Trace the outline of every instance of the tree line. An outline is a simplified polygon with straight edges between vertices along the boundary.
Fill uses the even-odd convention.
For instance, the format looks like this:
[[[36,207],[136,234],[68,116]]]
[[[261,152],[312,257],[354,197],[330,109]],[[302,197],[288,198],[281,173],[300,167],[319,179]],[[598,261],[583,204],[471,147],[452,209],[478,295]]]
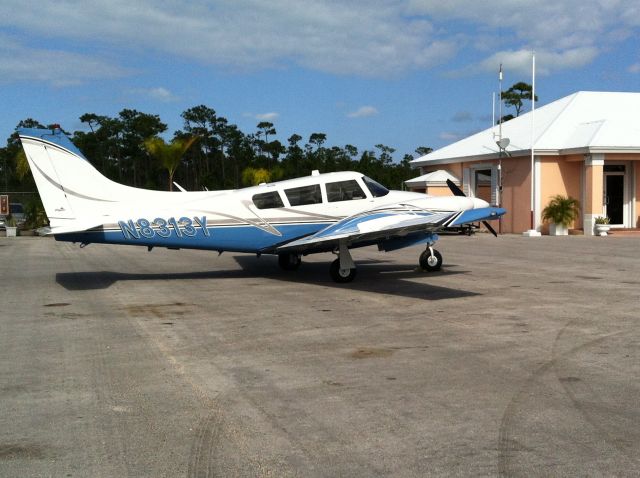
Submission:
[[[199,105],[182,112],[183,128],[175,132],[168,144],[161,137],[166,136],[167,126],[158,115],[141,112],[134,109],[124,109],[115,117],[86,113],[78,119],[88,127],[85,131],[66,132],[74,143],[100,172],[114,181],[131,186],[152,189],[171,189],[173,181],[188,190],[200,190],[233,189],[251,185],[309,175],[313,169],[325,172],[348,170],[358,171],[394,189],[402,189],[403,182],[416,175],[409,163],[415,156],[407,153],[397,162],[394,157],[395,149],[379,143],[374,149],[360,151],[354,145],[328,146],[326,133],[314,132],[306,139],[293,133],[284,144],[276,138],[277,132],[274,124],[266,121],[259,122],[254,132],[246,133],[208,106]],[[0,165],[5,184],[0,184],[0,189],[17,191],[36,190],[15,132],[8,138],[6,147],[0,149]],[[19,122],[18,128],[49,128],[53,127],[30,118]],[[415,152],[416,157],[430,152],[432,148],[418,147]]]
[[[313,169],[322,172],[350,170],[358,171],[393,189],[402,189],[405,180],[417,175],[410,165],[410,161],[433,150],[422,145],[412,154],[406,154],[398,161],[394,156],[396,149],[383,144],[376,144],[374,149],[359,150],[354,145],[328,146],[326,133],[314,132],[306,139],[298,134],[292,134],[284,144],[278,139],[275,125],[267,121],[260,121],[253,132],[247,133],[208,106],[197,105],[182,112],[183,128],[174,132],[169,144],[165,140],[167,126],[158,115],[141,112],[134,109],[124,109],[115,117],[86,113],[78,119],[87,126],[85,131],[66,132],[74,143],[97,169],[110,179],[123,184],[150,189],[172,189],[174,181],[188,190],[202,190],[233,189],[251,185],[309,175]],[[8,138],[6,147],[0,149],[0,191],[36,191],[16,132]],[[531,99],[531,85],[519,81],[501,94],[505,106],[514,108],[517,117],[523,109],[523,101]],[[17,127],[34,128],[53,127],[30,118],[19,122]],[[514,115],[505,115],[501,121],[511,119]]]

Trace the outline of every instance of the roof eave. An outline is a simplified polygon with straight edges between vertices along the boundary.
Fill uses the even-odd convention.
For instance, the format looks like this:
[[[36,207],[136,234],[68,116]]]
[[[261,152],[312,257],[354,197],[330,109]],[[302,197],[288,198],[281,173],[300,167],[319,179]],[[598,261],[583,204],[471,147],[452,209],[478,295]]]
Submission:
[[[599,153],[603,154],[612,153],[619,153],[640,154],[640,146],[621,147],[609,146],[588,146],[586,147],[580,147],[560,149],[537,149],[534,151],[536,156],[559,156],[585,154],[594,154]],[[493,154],[468,156],[436,159],[417,159],[411,162],[412,167],[416,168],[435,165],[452,164],[463,162],[479,162],[500,159],[498,152]],[[513,158],[527,156],[531,156],[531,149],[526,150],[508,151],[508,155],[503,155],[501,159],[506,160]]]

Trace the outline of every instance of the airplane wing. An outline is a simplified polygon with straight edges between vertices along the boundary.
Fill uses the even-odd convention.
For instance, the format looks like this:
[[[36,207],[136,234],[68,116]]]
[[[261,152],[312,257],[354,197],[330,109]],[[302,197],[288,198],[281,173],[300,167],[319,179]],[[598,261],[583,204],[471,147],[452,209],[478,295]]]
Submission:
[[[284,244],[277,248],[277,252],[304,252],[312,250],[331,250],[342,242],[346,243],[348,247],[355,247],[407,236],[416,233],[434,233],[447,227],[457,226],[478,221],[496,219],[505,213],[505,209],[492,207],[450,212],[428,211],[409,204],[399,204],[391,207],[373,209],[344,219],[312,235]]]

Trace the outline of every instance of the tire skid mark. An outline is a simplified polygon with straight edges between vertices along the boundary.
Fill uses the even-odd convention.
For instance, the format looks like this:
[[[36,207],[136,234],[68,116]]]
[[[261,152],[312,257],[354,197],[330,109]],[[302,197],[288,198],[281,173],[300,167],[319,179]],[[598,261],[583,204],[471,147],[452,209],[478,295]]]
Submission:
[[[500,423],[498,442],[498,476],[512,476],[517,475],[517,470],[511,469],[510,465],[512,460],[517,458],[518,451],[534,451],[527,449],[511,436],[515,425],[514,421],[519,407],[529,398],[527,393],[538,380],[548,373],[553,371],[559,362],[581,351],[604,341],[613,336],[620,335],[622,331],[600,336],[560,354],[557,351],[557,343],[567,328],[579,319],[572,319],[558,332],[552,347],[552,358],[533,372],[519,391],[513,397],[506,408]]]
[[[157,349],[178,375],[188,383],[210,413],[195,426],[197,432],[187,463],[190,477],[236,474],[242,476],[249,474],[257,476],[296,476],[302,469],[308,474],[317,461],[318,443],[302,442],[281,425],[280,421],[255,398],[245,391],[237,380],[230,379],[227,374],[210,361],[206,365],[214,369],[216,377],[223,381],[224,393],[213,393],[201,385],[197,375],[192,376],[174,354],[172,345],[165,342],[165,337],[153,330],[150,322],[144,320],[146,314],[141,313],[148,307],[122,303],[123,296],[118,295],[114,298],[122,304],[122,308],[135,323],[138,329]],[[265,424],[287,441],[287,456],[295,456],[296,464],[290,464],[277,450],[265,457],[254,457],[255,452],[250,446],[262,444],[250,441],[261,435],[255,423]],[[179,329],[191,346],[197,346],[208,355],[223,354],[230,348],[219,340],[214,344],[202,341],[202,337],[195,335],[189,327]],[[174,297],[184,297],[193,292],[181,281],[173,281],[171,290]],[[156,318],[169,319],[171,307],[156,306],[149,309],[149,313]],[[251,420],[234,412],[234,406],[249,407],[255,412]],[[233,448],[232,469],[223,461],[229,448]],[[146,261],[136,261],[135,267],[141,271],[149,270]],[[197,302],[188,306],[194,309],[200,308]],[[371,467],[362,461],[362,467]],[[339,437],[334,436],[334,442],[339,441]]]
[[[211,414],[199,424],[197,431],[195,440],[193,442],[190,453],[187,474],[187,478],[207,478],[215,476],[215,471],[213,465],[213,461],[214,448],[219,440],[219,434],[220,428],[217,414]]]
[[[603,427],[588,409],[579,399],[574,389],[577,385],[575,380],[567,380],[562,377],[559,368],[560,360],[553,360],[553,370],[559,383],[563,388],[566,395],[571,401],[575,409],[579,412],[586,422],[593,427],[604,441],[615,448],[628,459],[633,462],[640,463],[637,453],[630,453],[628,449],[620,445],[619,441],[607,428]],[[558,355],[558,346],[561,336],[567,333],[569,327],[575,320],[568,323],[559,333],[552,347],[552,357],[562,357]],[[606,338],[622,334],[624,330],[607,335]],[[592,389],[591,394],[596,393]]]
[[[124,297],[120,294],[114,294],[111,300],[116,301],[131,320],[129,321],[147,341],[158,352],[158,356],[168,363],[176,375],[186,382],[205,409],[209,411],[209,415],[194,427],[197,431],[189,456],[185,463],[189,477],[216,476],[216,471],[221,464],[216,462],[217,455],[216,451],[221,448],[221,439],[223,424],[219,393],[212,395],[211,391],[203,387],[197,377],[190,374],[173,352],[172,346],[166,343],[163,337],[151,329],[151,324],[145,321],[145,310],[157,319],[165,319],[169,317],[170,310],[161,311],[159,307],[139,306],[132,306],[123,302]],[[249,451],[237,431],[237,427],[227,426],[233,433],[226,434],[224,445],[232,444],[237,455],[247,459],[247,463],[254,470],[262,470],[261,475],[272,476],[274,471],[265,468],[263,464],[251,460]],[[234,384],[228,382],[225,375],[216,369],[218,377],[225,381],[224,388],[228,390],[231,395],[237,396],[241,393]],[[190,291],[181,283],[172,288],[173,292],[179,295],[187,295]],[[137,269],[148,270],[145,263],[139,261],[134,265]],[[189,335],[190,343],[197,343],[194,336]],[[209,368],[215,368],[214,364],[208,363]],[[218,476],[226,476],[228,473],[222,473]],[[178,303],[167,304],[173,306]]]
[[[105,409],[115,401],[111,392],[115,380],[112,367],[107,364],[108,348],[103,329],[99,325],[93,329],[99,333],[92,335],[92,340],[98,352],[91,354],[92,367],[91,365],[93,388],[96,404],[100,408]],[[99,414],[99,418],[94,423],[109,434],[118,438],[117,440],[101,441],[102,455],[107,456],[115,455],[119,457],[126,457],[125,441],[127,436],[116,416],[109,413]],[[74,258],[71,244],[63,243],[59,250],[66,262],[70,265],[74,272],[79,272],[77,263]],[[118,472],[124,475],[132,476],[132,472],[125,460],[117,460]],[[92,310],[96,305],[91,301],[87,301],[88,307]],[[97,278],[102,283],[108,286],[108,281]]]

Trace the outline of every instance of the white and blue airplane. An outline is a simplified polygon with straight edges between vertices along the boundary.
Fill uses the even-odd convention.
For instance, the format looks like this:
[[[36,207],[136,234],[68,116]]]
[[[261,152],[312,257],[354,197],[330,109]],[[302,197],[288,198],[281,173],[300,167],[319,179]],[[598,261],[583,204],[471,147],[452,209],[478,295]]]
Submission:
[[[303,255],[331,251],[339,256],[331,263],[330,272],[334,281],[344,283],[354,279],[357,271],[349,249],[376,244],[380,250],[387,251],[415,245],[426,245],[418,262],[424,270],[432,271],[441,269],[443,256],[433,247],[441,230],[481,221],[496,234],[486,221],[496,219],[505,213],[505,209],[492,207],[484,200],[464,196],[461,190],[451,182],[452,196],[434,197],[419,193],[390,190],[358,172],[314,173],[310,176],[233,190],[192,192],[165,192],[134,188],[111,181],[96,170],[64,133],[57,129],[22,129],[18,132],[50,223],[50,229],[56,240],[78,243],[83,247],[92,243],[124,244],[175,249],[185,248],[279,255],[279,265],[286,270],[298,269]]]

